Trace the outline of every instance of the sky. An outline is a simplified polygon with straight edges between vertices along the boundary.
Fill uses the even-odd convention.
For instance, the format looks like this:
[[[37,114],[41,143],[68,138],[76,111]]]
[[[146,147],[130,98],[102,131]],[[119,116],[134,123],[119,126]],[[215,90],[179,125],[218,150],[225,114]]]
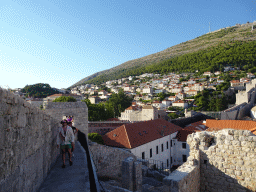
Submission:
[[[256,20],[256,1],[246,0],[106,0],[20,0],[10,0],[6,1],[0,0],[0,87],[21,88],[27,85],[39,83],[47,83],[56,88],[67,88],[82,79],[97,72],[117,66],[127,61],[135,59],[152,54],[197,37],[209,32],[209,22],[212,31],[225,27],[232,26],[238,23],[242,24]]]

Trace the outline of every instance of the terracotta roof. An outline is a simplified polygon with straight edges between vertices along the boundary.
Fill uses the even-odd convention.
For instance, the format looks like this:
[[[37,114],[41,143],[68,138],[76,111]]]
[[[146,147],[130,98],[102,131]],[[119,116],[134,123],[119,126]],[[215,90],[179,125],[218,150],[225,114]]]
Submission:
[[[188,102],[181,100],[177,100],[179,101],[175,101],[174,103],[186,103]]]
[[[130,148],[134,148],[152,141],[158,139],[176,132],[182,129],[182,128],[176,125],[162,119],[158,119],[154,120],[123,125],[108,133],[102,137],[104,141],[105,144],[108,145],[117,147]]]
[[[256,131],[256,123],[255,121],[237,120],[217,120],[207,119],[206,122],[206,127],[208,127],[207,131],[217,131],[222,129],[229,128],[241,130],[248,130],[255,133]]]
[[[232,80],[229,82],[234,83],[240,83],[240,81],[238,80]]]
[[[190,124],[186,127],[183,129],[188,130],[190,130],[203,131],[207,129],[208,127],[205,126],[205,122],[204,124],[202,119],[201,121],[195,122]]]
[[[176,136],[177,140],[179,141],[186,142],[187,138],[188,135],[193,133],[196,131],[190,130],[186,130],[182,129],[184,130],[179,130]]]
[[[144,104],[143,109],[154,109],[154,107],[150,105],[145,105]]]

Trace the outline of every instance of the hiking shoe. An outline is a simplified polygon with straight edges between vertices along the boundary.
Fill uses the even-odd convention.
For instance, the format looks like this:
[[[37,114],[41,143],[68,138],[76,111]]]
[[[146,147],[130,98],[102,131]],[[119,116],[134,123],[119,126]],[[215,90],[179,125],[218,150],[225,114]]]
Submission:
[[[64,164],[63,163],[62,168],[65,168],[66,165]]]
[[[72,166],[73,162],[71,161],[69,161],[70,166]]]

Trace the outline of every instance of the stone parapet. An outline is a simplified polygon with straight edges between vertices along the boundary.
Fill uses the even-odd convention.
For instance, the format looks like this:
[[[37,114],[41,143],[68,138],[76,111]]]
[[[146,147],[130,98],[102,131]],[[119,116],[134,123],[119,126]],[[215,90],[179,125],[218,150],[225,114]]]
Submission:
[[[55,119],[59,121],[60,122],[63,118],[65,116],[72,116],[74,117],[74,121],[73,126],[75,126],[77,128],[87,136],[88,134],[88,109],[85,102],[45,102],[44,105],[45,112]]]
[[[59,123],[49,115],[43,111],[36,108],[21,98],[6,90],[0,88],[0,191],[36,191],[46,177],[48,172],[58,156],[59,152],[59,149],[57,149],[56,138]]]
[[[170,186],[171,191],[219,191],[223,192],[228,191],[256,191],[256,163],[255,159],[256,155],[256,136],[249,131],[243,130],[226,129],[216,132],[200,132],[194,133],[188,136],[187,141],[190,146],[191,151],[187,162],[185,163],[167,177],[163,179],[165,183]]]
[[[103,145],[92,142],[89,142],[89,148],[91,152],[94,163],[97,169],[97,173],[98,177],[109,177],[120,181],[121,179],[121,174],[122,160],[123,160],[129,157],[133,157],[136,161],[137,158],[128,150]]]

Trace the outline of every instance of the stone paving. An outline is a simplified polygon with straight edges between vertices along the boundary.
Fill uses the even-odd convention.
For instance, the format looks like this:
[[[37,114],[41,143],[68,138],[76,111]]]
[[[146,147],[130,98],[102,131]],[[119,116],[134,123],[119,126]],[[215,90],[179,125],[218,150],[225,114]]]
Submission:
[[[89,171],[88,173],[86,154],[83,148],[80,144],[80,143],[76,141],[74,155],[73,159],[72,157],[73,165],[71,166],[69,165],[68,156],[67,152],[66,155],[66,168],[62,168],[62,160],[61,156],[59,156],[56,163],[53,167],[45,180],[38,191],[39,192],[59,192],[57,191],[66,192],[81,192],[79,191],[90,192]]]

